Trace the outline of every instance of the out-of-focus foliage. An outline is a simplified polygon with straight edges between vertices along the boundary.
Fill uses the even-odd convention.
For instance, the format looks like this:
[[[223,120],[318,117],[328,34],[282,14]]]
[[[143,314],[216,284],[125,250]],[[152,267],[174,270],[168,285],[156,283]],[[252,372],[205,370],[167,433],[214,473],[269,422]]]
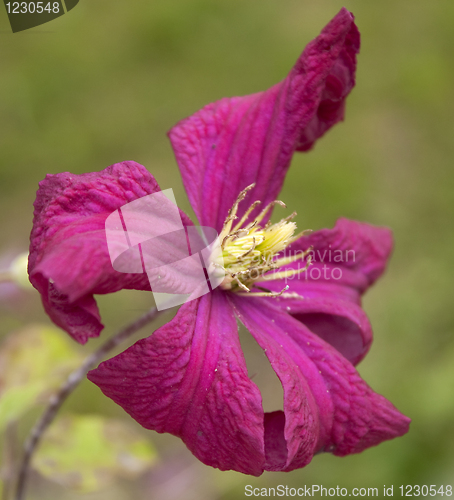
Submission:
[[[12,333],[0,346],[0,431],[3,431],[7,424],[14,421],[39,402],[45,402],[52,392],[62,383],[65,378],[81,361],[81,356],[72,343],[64,336],[62,331],[48,325],[33,325]]]
[[[454,1],[416,2],[412,0],[247,0],[170,0],[163,2],[140,0],[133,2],[81,1],[70,13],[49,24],[12,36],[4,8],[0,6],[0,42],[2,69],[0,76],[0,257],[26,249],[32,218],[32,206],[38,182],[48,173],[96,171],[121,160],[135,160],[147,166],[164,188],[173,188],[180,208],[191,213],[165,132],[176,122],[217,98],[262,91],[283,78],[305,45],[343,5],[353,12],[363,37],[356,86],[348,99],[346,119],[319,141],[313,151],[295,157],[280,198],[298,213],[299,228],[331,227],[337,217],[344,216],[392,227],[395,237],[395,250],[387,273],[367,295],[364,304],[373,324],[375,339],[370,352],[358,368],[368,383],[413,419],[409,434],[355,456],[339,458],[327,454],[317,456],[307,468],[287,474],[268,473],[258,478],[214,471],[195,461],[178,438],[149,433],[163,455],[161,465],[136,481],[116,483],[92,498],[98,500],[234,499],[244,496],[244,485],[262,486],[319,484],[349,488],[407,484],[454,484],[454,370],[454,310],[452,306],[454,193]],[[39,298],[34,293],[13,302],[5,285],[0,285],[0,335],[5,335],[31,321],[46,321]],[[124,292],[99,299],[107,333],[136,317],[152,304],[149,293]],[[253,379],[263,389],[265,409],[272,410],[281,405],[281,389],[262,354],[245,334],[242,339]],[[87,381],[67,404],[75,412],[129,418]],[[73,500],[80,497],[42,481],[30,489],[30,500],[55,498]],[[82,349],[87,353],[99,342],[93,339]]]
[[[28,252],[22,252],[13,259],[9,265],[7,269],[0,269],[0,283],[8,283],[13,284],[21,289],[31,291],[33,288],[29,280],[27,269],[28,263]]]
[[[106,486],[111,483],[116,475],[120,475],[133,478],[148,469],[155,463],[157,456],[153,447],[136,428],[129,426],[123,422],[96,416],[70,416],[66,415],[55,422],[50,428],[38,452],[35,456],[33,464],[41,474],[65,486],[85,493],[97,490]]]
[[[26,290],[31,290],[32,286],[29,280],[27,271],[28,259],[28,252],[23,252],[16,257],[12,262],[10,266],[10,271],[12,280],[20,287]]]

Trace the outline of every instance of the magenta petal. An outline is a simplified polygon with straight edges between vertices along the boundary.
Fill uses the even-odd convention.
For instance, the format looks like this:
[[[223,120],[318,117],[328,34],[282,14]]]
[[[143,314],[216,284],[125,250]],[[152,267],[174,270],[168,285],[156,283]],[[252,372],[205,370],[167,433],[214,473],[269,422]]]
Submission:
[[[303,276],[290,280],[279,280],[267,282],[267,288],[273,291],[278,292],[288,285],[288,293],[296,297],[276,297],[275,304],[288,313],[303,323],[312,331],[334,347],[354,365],[360,362],[368,352],[373,339],[373,332],[367,316],[359,304],[360,298],[356,290],[327,282],[305,281]]]
[[[276,298],[276,304],[295,318],[305,324],[309,329],[334,347],[354,365],[360,362],[368,352],[373,338],[372,328],[366,314],[361,307],[354,303],[337,297],[330,291],[328,285],[323,292],[314,293],[314,290],[306,290],[303,282],[300,286],[292,286],[291,290],[302,295],[304,299],[282,298]],[[273,283],[272,289],[281,290],[285,285],[284,281]]]
[[[300,366],[307,365],[307,359],[303,352],[291,338],[268,318],[267,303],[262,301],[258,302],[248,298],[238,297],[232,294],[231,299],[239,318],[248,329],[264,351],[282,384],[284,392],[284,413],[280,411],[265,415],[265,449],[266,459],[265,470],[274,471],[288,471],[305,466],[310,462],[317,448],[321,430],[321,424],[316,400],[313,394],[314,388],[310,384],[311,380],[306,377],[307,373],[301,370]],[[316,378],[315,369],[309,365],[308,370],[313,369],[312,379],[321,386],[319,391],[323,394],[324,383]],[[324,427],[330,427],[329,415]],[[330,399],[325,397],[326,405],[330,406]]]
[[[53,285],[44,278],[37,277],[34,286],[40,291],[44,309],[54,323],[69,333],[79,343],[84,344],[90,338],[98,336],[103,327],[96,302],[93,296],[85,296],[72,302],[68,302],[68,296],[57,291]]]
[[[76,340],[83,343],[90,337],[96,337],[103,328],[93,295],[113,292],[124,288],[150,290],[147,277],[143,274],[125,274],[117,272],[113,269],[108,252],[105,233],[105,221],[108,215],[126,203],[160,190],[156,180],[143,166],[131,161],[113,165],[99,172],[78,175],[67,173],[49,175],[40,183],[35,204],[34,219],[30,245],[29,272],[31,282],[41,294],[45,309],[55,323],[67,331]]]
[[[101,364],[97,369],[90,372],[88,378],[100,387],[104,394],[113,399],[144,427],[161,432],[168,432],[180,437],[197,458],[206,464],[224,470],[230,469],[253,475],[260,475],[263,470],[264,456],[263,443],[264,427],[260,391],[249,379],[238,336],[234,314],[223,293],[215,292],[182,306],[174,319],[159,329],[151,336],[138,342],[121,354]]]
[[[343,357],[337,350],[309,331],[306,327],[266,299],[251,299],[241,301],[235,298],[235,305],[241,313],[242,319],[266,352],[272,364],[277,361],[274,346],[276,342],[282,346],[282,351],[291,354],[296,366],[307,381],[318,409],[311,416],[320,422],[320,432],[316,451],[328,451],[341,456],[362,451],[383,441],[405,434],[408,430],[410,420],[399,412],[388,400],[373,391],[361,378],[350,362]],[[295,418],[285,410],[286,439],[289,450],[292,440],[304,439],[304,436],[287,433],[287,420]],[[287,381],[281,377],[285,394]],[[289,468],[294,468],[292,463]],[[270,345],[272,350],[268,351]]]
[[[323,229],[299,240],[287,250],[289,256],[312,247],[313,263],[307,271],[287,280],[279,280],[267,283],[268,288],[278,292],[288,285],[288,292],[301,298],[277,298],[276,304],[302,322],[312,331],[336,348],[352,363],[356,364],[365,356],[372,342],[372,330],[368,319],[361,307],[361,295],[383,272],[392,249],[392,235],[389,229],[340,218],[333,229]],[[305,267],[305,263],[300,260],[286,267],[296,269]]]
[[[240,191],[251,183],[257,183],[250,197],[251,201],[261,200],[264,205],[275,199],[280,190],[294,150],[305,151],[334,124],[343,119],[344,101],[355,83],[356,55],[359,49],[359,33],[353,21],[353,15],[343,8],[315,40],[307,46],[287,78],[267,91],[243,97],[226,98],[207,106],[178,124],[170,131],[169,135],[191,204],[201,224],[220,229],[232,205]],[[240,208],[239,215],[248,207],[244,204]]]
[[[307,277],[309,283],[322,283],[351,288],[361,294],[378,279],[384,271],[393,247],[393,240],[391,231],[385,227],[380,227],[343,218],[339,218],[333,229],[323,229],[301,238],[287,249],[289,255],[313,247],[311,254],[313,258],[313,263],[307,273],[303,273],[302,277]],[[295,268],[302,265],[300,260],[288,267]]]

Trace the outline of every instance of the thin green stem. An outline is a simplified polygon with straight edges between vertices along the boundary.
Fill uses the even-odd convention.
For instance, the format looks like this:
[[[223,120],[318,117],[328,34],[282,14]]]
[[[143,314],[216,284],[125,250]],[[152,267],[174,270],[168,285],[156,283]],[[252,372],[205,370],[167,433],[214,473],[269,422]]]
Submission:
[[[43,434],[52,422],[64,402],[84,378],[89,370],[93,368],[103,360],[107,354],[124,341],[156,318],[160,314],[156,308],[152,308],[146,313],[131,324],[122,329],[103,344],[94,352],[85,359],[81,366],[71,373],[56,393],[50,399],[47,407],[41,417],[31,431],[24,445],[23,457],[20,464],[14,500],[23,500],[25,497],[25,493],[29,472],[31,459],[41,439]]]

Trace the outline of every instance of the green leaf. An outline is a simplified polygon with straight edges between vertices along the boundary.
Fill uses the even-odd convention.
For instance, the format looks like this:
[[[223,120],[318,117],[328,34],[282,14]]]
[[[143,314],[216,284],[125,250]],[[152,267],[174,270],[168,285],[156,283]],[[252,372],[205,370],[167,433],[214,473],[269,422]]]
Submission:
[[[20,387],[11,387],[1,394],[0,401],[0,430],[2,430],[6,427],[8,423],[18,419],[23,414],[32,407],[35,402],[44,389],[44,384],[40,382],[36,382]]]
[[[136,430],[128,424],[98,416],[77,416],[73,415],[60,418],[51,426],[34,458],[33,465],[41,474],[67,487],[83,492],[89,492],[98,490],[112,482],[117,475],[134,477],[151,467],[156,461],[156,453],[154,447]]]
[[[63,332],[55,328],[41,325],[34,325],[12,334],[4,341],[0,349],[0,431],[10,422],[17,419],[36,404],[40,402],[62,383],[68,374],[80,364],[82,357]]]

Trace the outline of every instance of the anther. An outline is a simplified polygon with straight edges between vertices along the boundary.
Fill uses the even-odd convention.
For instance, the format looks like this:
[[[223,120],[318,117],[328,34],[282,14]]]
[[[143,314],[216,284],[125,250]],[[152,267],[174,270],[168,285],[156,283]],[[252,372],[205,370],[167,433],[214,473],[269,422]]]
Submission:
[[[279,200],[275,200],[275,201],[270,202],[262,211],[258,216],[256,219],[259,224],[263,219],[269,210],[275,206],[277,204],[278,204],[283,207],[286,208],[286,204],[283,202]]]

